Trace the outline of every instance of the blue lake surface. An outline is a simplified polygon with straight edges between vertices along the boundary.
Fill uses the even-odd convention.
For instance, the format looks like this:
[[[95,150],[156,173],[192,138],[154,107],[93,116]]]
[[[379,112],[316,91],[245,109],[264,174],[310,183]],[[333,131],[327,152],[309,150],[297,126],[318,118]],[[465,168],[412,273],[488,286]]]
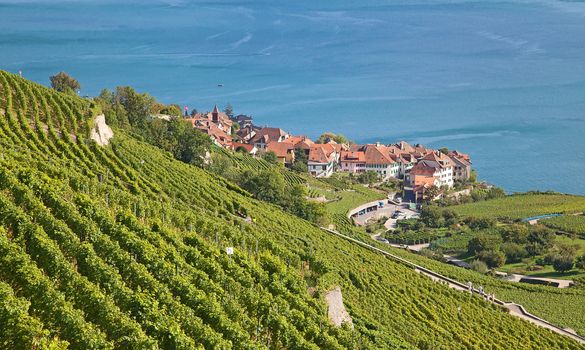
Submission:
[[[574,1],[536,0],[500,1],[303,1],[127,1],[122,4],[112,1],[0,1],[0,69],[23,73],[26,78],[48,85],[48,76],[64,69],[81,81],[83,95],[97,95],[102,88],[128,84],[167,103],[176,103],[203,110],[230,102],[238,113],[253,114],[257,124],[279,126],[290,132],[316,137],[323,131],[341,132],[357,142],[392,142],[402,139],[435,147],[446,146],[470,153],[481,178],[504,187],[507,191],[546,190],[585,194],[585,3]]]

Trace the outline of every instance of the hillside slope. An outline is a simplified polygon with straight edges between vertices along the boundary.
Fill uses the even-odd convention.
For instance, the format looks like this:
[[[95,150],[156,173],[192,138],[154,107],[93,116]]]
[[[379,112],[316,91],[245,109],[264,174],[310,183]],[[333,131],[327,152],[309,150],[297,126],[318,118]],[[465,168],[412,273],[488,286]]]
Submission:
[[[0,253],[0,320],[9,319],[8,326],[0,327],[0,347],[30,349],[43,339],[78,349],[126,348],[131,349],[257,349],[419,348],[574,349],[580,345],[568,339],[515,318],[482,300],[450,289],[414,272],[409,268],[323,232],[307,222],[287,214],[276,207],[252,199],[234,185],[190,165],[179,162],[159,150],[117,131],[109,146],[101,147],[87,138],[95,114],[89,101],[60,94],[5,72],[0,72]],[[339,286],[355,327],[336,328],[328,323],[324,292]],[[18,317],[3,312],[8,303],[20,305]],[[234,247],[234,256],[227,256],[225,247]]]

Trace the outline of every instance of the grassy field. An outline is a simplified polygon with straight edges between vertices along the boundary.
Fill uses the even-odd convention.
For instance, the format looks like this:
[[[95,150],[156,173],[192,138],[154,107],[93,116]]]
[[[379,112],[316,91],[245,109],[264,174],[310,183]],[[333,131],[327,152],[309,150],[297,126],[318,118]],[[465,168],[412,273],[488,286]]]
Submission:
[[[363,186],[359,185],[355,185],[353,190],[339,191],[335,192],[335,196],[339,199],[330,202],[326,204],[328,212],[336,214],[346,214],[349,210],[359,206],[368,202],[386,198],[386,195]]]
[[[489,217],[503,219],[523,219],[529,217],[546,214],[559,213],[573,213],[585,211],[585,197],[580,196],[557,194],[519,194],[491,200],[490,200],[454,206],[452,208],[461,216]]]

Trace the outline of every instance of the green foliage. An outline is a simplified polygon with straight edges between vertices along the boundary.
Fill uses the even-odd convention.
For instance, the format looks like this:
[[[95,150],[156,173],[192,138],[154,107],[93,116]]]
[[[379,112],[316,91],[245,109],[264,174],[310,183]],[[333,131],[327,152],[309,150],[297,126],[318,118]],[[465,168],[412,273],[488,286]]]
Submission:
[[[483,251],[493,250],[497,250],[502,242],[502,239],[497,235],[486,233],[480,233],[470,240],[468,244],[468,253],[472,255],[476,255]]]
[[[489,270],[489,269],[487,265],[484,261],[479,260],[475,259],[477,260],[472,261],[470,265],[471,270],[472,270],[481,274],[485,275]]]
[[[277,203],[281,201],[284,195],[285,187],[285,180],[281,173],[271,169],[267,169],[256,173],[250,170],[245,171],[243,172],[239,181],[242,187],[252,194],[257,198],[268,202]]]
[[[344,135],[340,134],[335,134],[331,132],[326,132],[319,136],[319,137],[316,141],[316,143],[323,144],[323,143],[327,143],[331,141],[333,141],[339,144],[347,144],[351,143]]]
[[[264,152],[261,157],[262,157],[263,160],[270,164],[277,165],[279,164],[279,162],[276,154],[272,151],[266,151],[268,152]]]
[[[377,172],[373,171],[368,171],[358,175],[357,180],[358,183],[365,184],[372,184],[377,182],[381,179]]]
[[[548,227],[556,229],[565,232],[577,234],[585,237],[585,215],[566,215],[562,216],[553,217],[541,220],[540,223]]]
[[[65,72],[62,71],[50,77],[51,87],[57,91],[65,93],[75,94],[81,87],[80,83],[74,78]]]
[[[68,342],[71,349],[267,349],[352,349],[358,344],[367,349],[472,348],[480,343],[487,348],[516,348],[535,345],[549,349],[575,348],[579,345],[567,338],[519,320],[483,300],[449,289],[397,262],[323,232],[310,223],[253,198],[231,182],[178,160],[158,148],[135,139],[119,129],[108,148],[86,141],[85,133],[69,134],[86,126],[91,108],[86,100],[68,97],[0,71],[0,107],[9,112],[0,118],[0,224],[7,228],[0,236],[0,336],[6,348],[29,348],[30,338],[57,349]],[[354,328],[330,326],[322,294],[336,285],[343,291],[343,301],[353,318]],[[581,295],[573,291],[560,291],[563,302],[572,296],[572,310],[552,311],[551,315],[581,331],[581,318],[571,316],[582,309]],[[225,248],[234,247],[234,254],[228,257]],[[542,287],[534,287],[534,293],[544,293]],[[560,319],[562,311],[570,316]]]
[[[500,198],[465,204],[454,206],[453,208],[460,216],[467,217],[467,216],[497,218],[512,220],[517,220],[539,215],[558,213],[566,213],[581,212],[585,210],[585,197],[560,194],[530,193],[507,196]]]
[[[506,257],[504,253],[498,250],[481,250],[477,255],[478,259],[486,263],[488,267],[493,268],[500,267],[504,265],[506,261]]]
[[[585,255],[583,255],[578,257],[577,257],[575,261],[575,267],[581,270],[585,270]]]
[[[308,172],[308,165],[307,167],[308,160],[308,156],[304,149],[296,149],[295,148],[294,155],[295,153],[294,162],[291,168],[293,171],[304,174]]]

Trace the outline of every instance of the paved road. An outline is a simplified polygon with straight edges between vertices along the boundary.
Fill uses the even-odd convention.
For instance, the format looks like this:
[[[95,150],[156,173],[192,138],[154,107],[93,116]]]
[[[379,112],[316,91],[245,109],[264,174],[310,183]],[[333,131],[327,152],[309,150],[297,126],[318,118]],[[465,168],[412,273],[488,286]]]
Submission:
[[[426,275],[430,277],[434,280],[442,283],[446,283],[450,287],[460,291],[469,292],[469,287],[463,283],[437,273],[431,270],[411,262],[405,259],[363,242],[342,234],[336,231],[321,227],[322,230],[333,235],[335,235],[366,248],[375,251],[402,263],[414,268],[418,272]],[[505,302],[498,299],[494,298],[492,302],[509,310],[510,314],[523,319],[540,326],[551,330],[557,333],[571,338],[585,345],[585,338],[575,333],[554,325],[547,321],[531,314],[526,311],[522,305],[509,302]],[[470,293],[480,294],[479,290],[472,288]]]

